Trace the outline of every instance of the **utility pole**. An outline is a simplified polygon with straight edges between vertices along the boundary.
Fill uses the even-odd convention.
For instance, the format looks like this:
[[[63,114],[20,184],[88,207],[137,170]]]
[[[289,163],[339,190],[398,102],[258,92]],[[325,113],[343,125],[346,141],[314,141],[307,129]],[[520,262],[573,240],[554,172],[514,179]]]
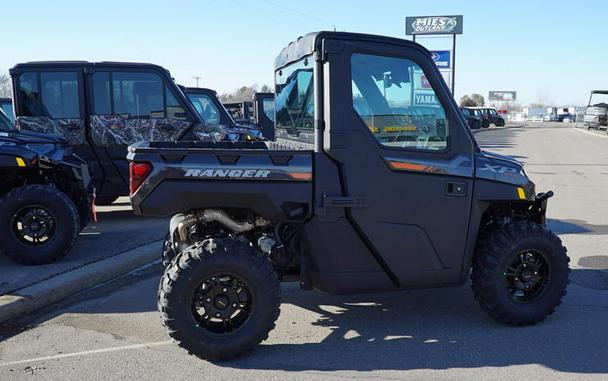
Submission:
[[[196,81],[196,86],[198,89],[199,85],[199,80],[203,77],[199,76],[195,76],[193,77]]]

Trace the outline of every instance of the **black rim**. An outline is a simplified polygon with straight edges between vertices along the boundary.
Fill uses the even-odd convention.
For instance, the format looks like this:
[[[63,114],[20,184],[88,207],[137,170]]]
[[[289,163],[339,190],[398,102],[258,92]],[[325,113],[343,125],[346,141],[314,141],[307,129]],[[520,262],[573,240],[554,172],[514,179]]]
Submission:
[[[25,207],[19,210],[13,217],[11,226],[14,236],[20,241],[28,245],[39,246],[47,244],[54,236],[56,228],[56,223],[55,218],[51,212],[42,206],[35,205]]]
[[[550,268],[549,263],[546,257],[543,253],[532,250],[528,250],[518,254],[513,262],[507,267],[507,271],[503,274],[506,280],[508,293],[514,301],[521,303],[528,303],[537,300],[543,293],[550,279]]]
[[[192,307],[193,316],[199,327],[210,333],[217,334],[224,334],[232,332],[243,326],[250,317],[253,305],[253,299],[249,288],[246,283],[239,278],[231,274],[220,274],[222,275],[213,276],[204,280],[194,293],[191,307]]]

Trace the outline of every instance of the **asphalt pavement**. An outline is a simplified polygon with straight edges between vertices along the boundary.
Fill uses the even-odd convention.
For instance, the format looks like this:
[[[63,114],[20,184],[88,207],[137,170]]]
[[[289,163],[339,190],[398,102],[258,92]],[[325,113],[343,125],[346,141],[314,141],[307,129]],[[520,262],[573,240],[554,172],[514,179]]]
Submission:
[[[161,270],[159,265],[152,265],[66,300],[35,315],[17,321],[0,332],[0,380],[41,379],[79,380],[84,379],[245,379],[249,380],[294,379],[456,379],[519,380],[523,379],[580,380],[608,378],[608,282],[601,273],[608,268],[608,139],[596,134],[585,133],[563,125],[532,125],[525,128],[492,129],[475,134],[481,145],[491,151],[512,155],[526,163],[526,172],[536,182],[538,191],[553,190],[557,195],[548,203],[549,226],[558,233],[568,248],[572,261],[572,283],[562,305],[545,321],[532,327],[514,328],[495,323],[482,312],[474,300],[468,284],[461,287],[338,297],[299,289],[296,284],[284,284],[281,315],[269,338],[249,355],[229,362],[209,363],[189,355],[171,343],[161,328],[156,307],[156,292]]]

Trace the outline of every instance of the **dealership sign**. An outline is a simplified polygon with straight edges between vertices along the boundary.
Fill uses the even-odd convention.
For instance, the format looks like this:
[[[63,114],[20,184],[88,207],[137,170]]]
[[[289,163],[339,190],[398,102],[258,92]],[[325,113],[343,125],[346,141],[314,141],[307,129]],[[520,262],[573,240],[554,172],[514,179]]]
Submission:
[[[447,50],[443,50],[441,51],[432,51],[431,53],[431,57],[435,63],[438,68],[443,69],[449,69],[451,66],[451,51]]]
[[[414,100],[413,104],[417,106],[438,106],[439,104],[438,100],[434,92],[430,92],[418,91],[414,93]]]
[[[489,100],[492,101],[515,101],[516,99],[516,91],[489,91]]]
[[[463,15],[456,15],[454,16],[432,16],[410,17],[406,17],[406,35],[444,34],[463,34]]]

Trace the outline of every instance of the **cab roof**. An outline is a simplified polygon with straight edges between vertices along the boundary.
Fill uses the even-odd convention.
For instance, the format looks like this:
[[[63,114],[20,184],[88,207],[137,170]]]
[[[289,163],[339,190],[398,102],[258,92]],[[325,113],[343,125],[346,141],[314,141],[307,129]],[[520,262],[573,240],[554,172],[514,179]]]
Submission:
[[[290,63],[297,61],[302,58],[311,54],[316,50],[320,50],[323,39],[332,39],[350,41],[357,41],[379,43],[389,44],[402,46],[408,48],[419,48],[430,56],[431,53],[424,47],[412,41],[398,38],[377,35],[345,32],[320,31],[310,33],[299,37],[294,41],[290,42],[279,54],[275,60],[275,70],[285,66]]]
[[[105,61],[94,62],[84,61],[67,60],[63,61],[59,60],[60,61],[34,61],[19,63],[10,69],[11,75],[14,71],[18,71],[21,69],[30,69],[53,68],[80,67],[96,67],[94,66],[113,67],[138,68],[151,68],[169,73],[169,71],[161,66],[149,63],[127,62]]]
[[[178,86],[185,92],[196,93],[212,94],[217,95],[217,91],[209,88],[199,87],[188,87],[181,85]]]
[[[593,90],[592,89],[591,94],[608,94],[608,90]]]

